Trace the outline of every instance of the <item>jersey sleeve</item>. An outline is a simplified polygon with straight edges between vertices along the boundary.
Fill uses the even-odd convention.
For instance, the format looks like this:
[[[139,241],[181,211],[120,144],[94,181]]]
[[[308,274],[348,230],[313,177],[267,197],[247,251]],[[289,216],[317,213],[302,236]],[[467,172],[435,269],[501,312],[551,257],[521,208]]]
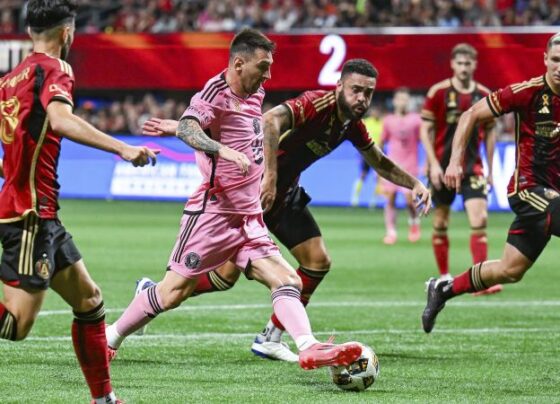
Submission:
[[[374,145],[374,141],[373,141],[364,124],[362,120],[356,122],[353,128],[349,133],[348,138],[352,143],[355,147],[361,151],[364,151],[370,148]]]
[[[200,125],[203,130],[205,130],[215,121],[217,113],[217,102],[213,100],[212,103],[206,100],[201,97],[201,91],[192,97],[190,104],[184,112],[181,119],[193,119],[197,121]]]
[[[313,119],[317,115],[317,111],[313,102],[312,101],[312,96],[311,92],[305,92],[297,97],[285,101],[283,105],[287,107],[290,112],[291,116],[291,124],[290,129],[296,128],[302,125],[307,121]]]
[[[74,107],[73,97],[74,77],[72,70],[69,64],[59,59],[54,59],[52,63],[42,66],[44,70],[44,81],[39,96],[42,106],[46,109],[50,102],[54,101],[58,101],[66,103],[73,107]]]
[[[422,120],[431,121],[435,121],[436,116],[436,112],[437,96],[438,92],[429,91],[425,99],[420,115]]]
[[[509,112],[516,110],[527,104],[529,100],[527,98],[531,96],[532,92],[521,89],[522,90],[516,91],[516,89],[520,88],[521,84],[514,84],[492,92],[485,98],[494,116],[498,117]]]

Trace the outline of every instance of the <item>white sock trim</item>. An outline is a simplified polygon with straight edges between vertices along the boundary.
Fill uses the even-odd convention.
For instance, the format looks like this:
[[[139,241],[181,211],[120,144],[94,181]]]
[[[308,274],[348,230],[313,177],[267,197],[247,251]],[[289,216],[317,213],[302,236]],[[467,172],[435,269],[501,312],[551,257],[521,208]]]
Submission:
[[[114,349],[118,349],[124,340],[126,338],[119,334],[117,330],[116,323],[115,323],[107,327],[106,328],[106,337],[108,346]]]

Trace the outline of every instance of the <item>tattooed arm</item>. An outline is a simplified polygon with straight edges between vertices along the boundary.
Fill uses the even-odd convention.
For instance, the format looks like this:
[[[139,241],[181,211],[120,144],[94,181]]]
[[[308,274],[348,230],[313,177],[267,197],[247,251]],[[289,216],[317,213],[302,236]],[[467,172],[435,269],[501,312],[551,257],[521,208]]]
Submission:
[[[211,139],[202,129],[198,122],[193,119],[186,118],[179,121],[176,136],[189,146],[196,150],[211,154],[217,155],[222,158],[236,164],[244,176],[247,174],[250,165],[250,161],[244,153],[239,152]]]
[[[264,213],[271,208],[276,196],[277,166],[277,154],[280,135],[290,129],[291,121],[291,115],[289,109],[284,105],[279,105],[265,113],[263,117],[264,146],[265,162],[265,171],[263,177],[261,191],[261,202]]]
[[[422,213],[427,214],[431,206],[431,197],[430,193],[424,185],[416,178],[405,171],[397,165],[382,152],[377,146],[374,145],[361,153],[364,158],[372,168],[374,168],[380,176],[398,185],[412,190],[413,197],[416,201],[416,207],[423,205]]]

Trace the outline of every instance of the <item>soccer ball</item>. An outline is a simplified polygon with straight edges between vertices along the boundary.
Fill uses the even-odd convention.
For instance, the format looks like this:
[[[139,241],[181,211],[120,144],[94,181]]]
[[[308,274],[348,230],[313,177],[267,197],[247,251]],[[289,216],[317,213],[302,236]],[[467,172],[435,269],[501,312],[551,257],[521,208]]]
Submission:
[[[334,366],[329,368],[331,377],[334,384],[343,390],[359,392],[369,388],[379,376],[379,361],[373,349],[366,345],[362,344],[362,352],[359,358],[354,362],[347,366]]]

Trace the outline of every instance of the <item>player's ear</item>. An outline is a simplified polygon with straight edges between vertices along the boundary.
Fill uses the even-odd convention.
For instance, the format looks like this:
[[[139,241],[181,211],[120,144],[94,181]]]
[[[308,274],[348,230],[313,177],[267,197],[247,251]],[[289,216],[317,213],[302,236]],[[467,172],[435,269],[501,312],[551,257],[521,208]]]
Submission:
[[[239,55],[237,55],[234,57],[233,64],[234,68],[236,71],[240,71],[245,63],[245,62],[244,58]]]
[[[547,67],[547,61],[548,57],[547,52],[544,52],[544,59],[543,59],[545,67]]]

